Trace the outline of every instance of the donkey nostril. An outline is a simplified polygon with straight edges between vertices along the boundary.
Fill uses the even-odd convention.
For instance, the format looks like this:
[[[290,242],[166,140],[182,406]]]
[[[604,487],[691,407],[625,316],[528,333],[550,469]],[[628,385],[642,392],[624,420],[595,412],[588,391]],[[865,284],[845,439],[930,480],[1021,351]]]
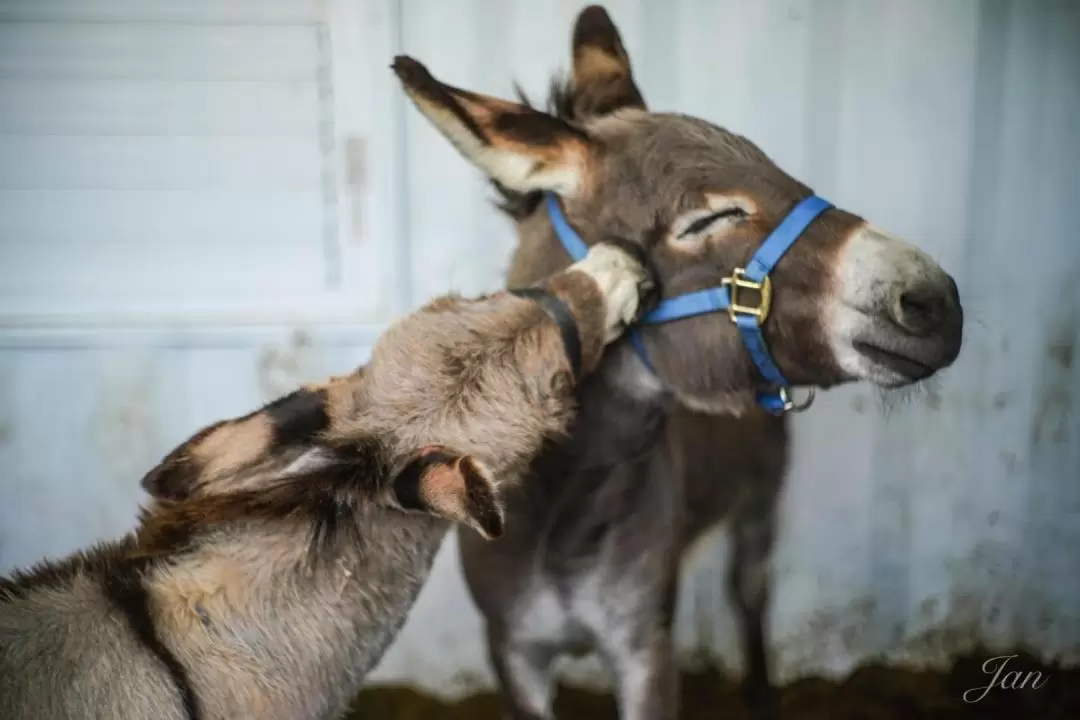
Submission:
[[[946,310],[946,297],[935,289],[927,288],[914,288],[900,294],[896,317],[897,322],[903,327],[913,333],[926,333],[931,331],[943,320]]]
[[[901,308],[905,315],[912,315],[921,319],[928,320],[936,319],[940,315],[940,311],[943,304],[943,299],[939,296],[921,296],[915,293],[908,292],[901,295]]]

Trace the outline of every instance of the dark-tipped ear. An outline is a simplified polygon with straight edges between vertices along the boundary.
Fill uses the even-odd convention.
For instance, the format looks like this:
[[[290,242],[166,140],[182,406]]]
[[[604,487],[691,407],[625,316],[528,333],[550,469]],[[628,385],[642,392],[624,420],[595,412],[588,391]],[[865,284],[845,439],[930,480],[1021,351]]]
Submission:
[[[489,540],[501,536],[504,528],[504,513],[496,487],[489,473],[472,456],[463,455],[443,446],[427,446],[394,477],[392,484],[392,491],[397,505],[406,510],[424,512],[467,525]]]
[[[645,102],[634,80],[630,61],[622,42],[619,32],[606,11],[600,5],[591,5],[580,11],[574,26],[572,40],[573,67],[574,111],[576,116],[585,117],[607,114],[626,107],[645,109]]]
[[[228,421],[220,421],[204,427],[183,443],[174,449],[142,478],[140,485],[152,497],[168,500],[181,500],[187,498],[198,487],[202,464],[194,451],[220,430],[228,425]]]
[[[552,191],[567,198],[580,193],[590,152],[590,140],[583,131],[552,115],[515,103],[459,89],[440,82],[420,63],[408,56],[397,56],[392,66],[406,93],[418,109],[462,154],[502,186],[521,193],[540,190]]]
[[[320,464],[331,464],[336,461],[313,451],[317,437],[329,424],[327,388],[314,386],[302,388],[278,399],[243,417],[216,422],[202,429],[172,451],[141,480],[141,487],[153,497],[168,500],[184,500],[199,492],[214,492],[228,489],[239,473],[257,469],[268,477],[297,471],[297,462],[303,457],[303,470],[309,470]]]

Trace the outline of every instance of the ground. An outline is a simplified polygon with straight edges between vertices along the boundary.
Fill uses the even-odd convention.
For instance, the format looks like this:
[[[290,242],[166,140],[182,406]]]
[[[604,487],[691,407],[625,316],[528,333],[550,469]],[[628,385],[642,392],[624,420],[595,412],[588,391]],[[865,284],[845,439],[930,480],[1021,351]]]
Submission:
[[[863,665],[844,680],[802,679],[783,688],[781,716],[783,720],[1040,720],[1074,720],[1080,717],[1080,667],[1048,666],[1017,650],[1017,658],[1009,661],[1009,666],[1042,673],[1039,687],[1007,690],[996,688],[975,703],[965,703],[962,698],[966,689],[985,687],[991,678],[982,671],[984,660],[1002,653],[976,653],[958,658],[948,672],[914,671],[878,665]],[[497,698],[490,694],[481,694],[448,704],[406,688],[372,688],[360,694],[349,720],[501,720]],[[715,669],[683,672],[683,720],[742,720],[747,717],[742,704],[738,684]],[[614,704],[610,696],[564,687],[559,694],[555,711],[559,720],[616,720]],[[967,697],[978,698],[978,691]]]

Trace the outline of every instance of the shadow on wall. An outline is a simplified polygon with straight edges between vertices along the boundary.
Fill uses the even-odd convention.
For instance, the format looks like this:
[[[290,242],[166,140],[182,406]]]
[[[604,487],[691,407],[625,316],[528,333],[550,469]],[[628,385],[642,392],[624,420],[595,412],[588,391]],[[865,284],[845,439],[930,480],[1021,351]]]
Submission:
[[[1080,668],[1043,664],[1026,652],[1014,651],[1002,655],[981,651],[958,658],[947,672],[915,671],[875,664],[862,665],[841,682],[808,677],[783,687],[781,715],[785,720],[1035,720],[1071,720],[1080,717]],[[375,718],[382,720],[502,720],[499,698],[489,693],[475,695],[450,704],[403,687],[380,687],[362,691],[346,719]],[[748,720],[738,681],[713,668],[682,672],[682,710],[679,716],[684,720]],[[616,720],[617,714],[612,696],[563,686],[555,705],[555,716],[563,720]]]

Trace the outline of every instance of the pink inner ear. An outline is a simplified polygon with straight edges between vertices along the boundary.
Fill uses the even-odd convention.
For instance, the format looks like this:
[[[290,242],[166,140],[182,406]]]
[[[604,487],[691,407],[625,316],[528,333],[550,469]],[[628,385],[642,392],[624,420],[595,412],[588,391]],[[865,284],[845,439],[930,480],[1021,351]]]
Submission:
[[[465,493],[465,481],[457,467],[440,464],[432,467],[425,474],[421,482],[421,493],[428,503],[434,507],[451,511],[460,508],[463,504],[463,497]]]
[[[503,512],[496,486],[485,469],[473,458],[441,445],[429,445],[416,450],[416,455],[394,479],[394,489],[398,502],[404,509],[424,512],[469,525],[488,539],[500,536],[503,530]]]

